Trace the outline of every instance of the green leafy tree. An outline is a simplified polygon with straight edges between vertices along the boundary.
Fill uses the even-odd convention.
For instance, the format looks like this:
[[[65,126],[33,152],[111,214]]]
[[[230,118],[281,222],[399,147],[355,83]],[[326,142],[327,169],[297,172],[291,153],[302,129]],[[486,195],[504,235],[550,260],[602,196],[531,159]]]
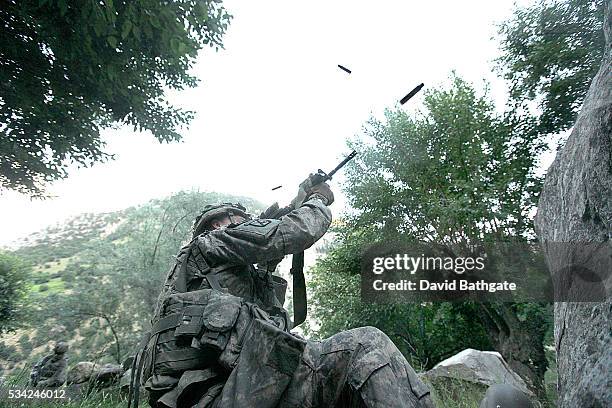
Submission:
[[[438,362],[466,348],[488,349],[492,347],[483,326],[469,313],[458,313],[457,309],[466,310],[471,306],[445,303],[428,304],[420,303],[374,304],[363,302],[360,295],[360,271],[361,253],[372,241],[378,238],[375,233],[341,228],[335,244],[323,258],[315,265],[309,287],[312,291],[311,308],[315,318],[320,324],[316,329],[308,327],[309,334],[324,338],[332,335],[340,331],[362,326],[375,326],[384,331],[394,342],[414,367],[422,369],[430,369]]]
[[[5,251],[0,251],[0,334],[19,327],[23,324],[25,316],[25,310],[27,306],[27,281],[32,268],[21,259]]]
[[[537,152],[543,147],[536,132],[525,131],[530,125],[513,117],[499,115],[486,95],[478,96],[471,85],[453,75],[451,87],[431,90],[425,94],[425,112],[410,116],[401,109],[387,110],[384,121],[372,119],[365,129],[365,137],[355,139],[350,145],[361,153],[347,168],[347,197],[356,214],[348,218],[340,233],[340,244],[315,269],[315,316],[320,318],[324,335],[347,327],[374,323],[386,332],[413,339],[405,342],[412,355],[428,367],[447,354],[456,351],[452,345],[478,347],[490,344],[501,353],[511,366],[536,389],[540,388],[547,365],[543,345],[548,310],[543,306],[532,308],[518,304],[412,305],[372,308],[347,300],[346,293],[329,281],[357,279],[360,270],[358,260],[354,258],[348,263],[333,258],[348,253],[360,254],[365,246],[376,241],[417,241],[444,244],[458,256],[471,255],[460,251],[467,243],[504,241],[510,238],[526,241],[533,236],[531,212],[537,202],[542,180],[534,174]],[[331,284],[337,291],[321,290]],[[453,330],[460,334],[456,339]]]
[[[527,101],[536,101],[539,110],[537,128],[541,134],[556,133],[572,126],[592,79],[600,66],[604,50],[603,17],[604,0],[542,0],[531,6],[515,9],[513,18],[499,26],[502,54],[497,61],[497,68],[510,83],[510,96],[514,108],[525,107]]]
[[[218,0],[176,1],[78,0],[7,0],[0,9],[0,150],[0,188],[8,188],[35,195],[43,195],[45,183],[65,177],[68,163],[72,162],[85,166],[111,158],[104,150],[99,131],[116,123],[128,125],[139,131],[149,131],[161,142],[180,140],[179,128],[189,122],[194,113],[171,106],[164,98],[164,90],[194,87],[198,81],[187,72],[194,64],[198,51],[207,45],[219,48],[230,18]]]

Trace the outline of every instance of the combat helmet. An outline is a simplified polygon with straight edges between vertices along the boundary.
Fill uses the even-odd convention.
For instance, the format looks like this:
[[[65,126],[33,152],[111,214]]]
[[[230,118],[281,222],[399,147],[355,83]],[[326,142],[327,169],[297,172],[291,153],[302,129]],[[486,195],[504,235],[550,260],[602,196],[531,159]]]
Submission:
[[[231,216],[240,216],[246,219],[250,219],[252,217],[246,212],[246,208],[240,203],[222,203],[218,204],[205,206],[203,211],[195,220],[193,228],[193,235],[194,237],[201,234],[207,230],[207,224],[220,215],[227,214]]]
[[[54,349],[54,353],[57,354],[65,354],[68,350],[68,345],[66,342],[62,341],[58,341],[55,345]]]

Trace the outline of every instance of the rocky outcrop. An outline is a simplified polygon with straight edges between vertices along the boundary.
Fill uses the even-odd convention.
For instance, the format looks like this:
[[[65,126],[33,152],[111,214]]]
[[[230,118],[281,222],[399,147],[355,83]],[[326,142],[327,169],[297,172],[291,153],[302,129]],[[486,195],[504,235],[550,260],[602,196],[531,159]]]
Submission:
[[[124,372],[122,365],[110,364],[106,364],[95,371],[92,377],[95,382],[99,388],[104,388],[119,382],[121,377]]]
[[[558,371],[559,408],[612,406],[612,309],[609,274],[612,269],[612,164],[612,1],[607,0],[604,7],[606,15],[604,22],[606,45],[602,66],[592,82],[574,127],[564,147],[558,153],[547,174],[536,218],[536,230],[546,255],[549,268],[556,281],[571,282],[584,278],[585,272],[604,282],[599,286],[604,299],[596,302],[559,302],[555,304],[555,336]],[[594,300],[587,297],[580,300]]]
[[[68,371],[66,385],[66,396],[71,400],[76,401],[80,401],[93,391],[103,391],[112,390],[112,386],[118,384],[124,372],[122,365],[110,364],[106,364],[102,366],[98,366],[92,362],[79,362]]]
[[[79,362],[68,371],[67,378],[67,384],[78,384],[89,383],[93,384],[98,388],[104,388],[118,382],[124,372],[122,365],[110,364],[106,364],[102,366],[97,366],[91,362]]]
[[[481,385],[487,387],[496,384],[508,384],[528,395],[533,396],[533,394],[528,388],[525,382],[511,369],[498,352],[486,351],[480,351],[472,349],[467,349],[439,363],[433,368],[422,375],[431,382],[436,384],[442,378],[468,382]]]
[[[68,371],[66,384],[70,385],[71,384],[79,384],[87,382],[90,378],[94,370],[94,363],[90,362],[79,362]]]

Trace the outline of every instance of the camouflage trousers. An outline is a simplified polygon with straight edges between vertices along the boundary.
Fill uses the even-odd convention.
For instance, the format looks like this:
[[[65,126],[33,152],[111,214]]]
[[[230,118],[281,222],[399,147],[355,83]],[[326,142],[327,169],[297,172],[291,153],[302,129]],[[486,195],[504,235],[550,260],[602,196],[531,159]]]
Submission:
[[[372,327],[363,327],[339,333],[322,341],[303,341],[294,336],[286,335],[302,343],[303,349],[293,365],[289,359],[278,359],[292,353],[291,346],[281,341],[278,354],[268,353],[261,347],[262,339],[252,338],[242,351],[239,362],[228,377],[217,380],[216,384],[208,382],[207,389],[196,404],[177,404],[177,408],[184,406],[203,408],[287,408],[291,407],[310,408],[320,407],[373,408],[433,408],[428,387],[417,377],[416,373],[390,339],[381,331]],[[255,335],[262,332],[263,325],[254,331]]]
[[[390,339],[381,331],[373,327],[363,327],[339,333],[320,342],[307,342],[302,359],[281,400],[278,407],[326,407],[411,408],[416,407],[433,408],[429,388],[418,378],[416,373]]]

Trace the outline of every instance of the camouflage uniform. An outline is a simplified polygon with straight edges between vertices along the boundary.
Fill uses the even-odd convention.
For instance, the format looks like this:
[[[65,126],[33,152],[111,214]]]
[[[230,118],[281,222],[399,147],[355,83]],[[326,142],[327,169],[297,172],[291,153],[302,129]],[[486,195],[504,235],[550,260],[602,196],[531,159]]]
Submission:
[[[66,375],[67,359],[66,354],[68,347],[63,341],[56,344],[53,354],[51,354],[46,356],[33,366],[30,376],[30,385],[34,387],[43,388],[54,388],[62,386],[66,380]]]
[[[345,331],[322,341],[306,341],[288,332],[291,325],[282,306],[286,284],[261,265],[304,250],[323,236],[331,222],[331,213],[321,198],[316,195],[280,220],[256,219],[221,229],[206,232],[196,237],[179,252],[176,263],[168,275],[152,321],[153,329],[143,358],[144,364],[142,383],[149,392],[151,407],[200,407],[233,408],[362,406],[369,407],[432,407],[428,389],[417,377],[415,372],[389,338],[377,328],[366,327]]]

